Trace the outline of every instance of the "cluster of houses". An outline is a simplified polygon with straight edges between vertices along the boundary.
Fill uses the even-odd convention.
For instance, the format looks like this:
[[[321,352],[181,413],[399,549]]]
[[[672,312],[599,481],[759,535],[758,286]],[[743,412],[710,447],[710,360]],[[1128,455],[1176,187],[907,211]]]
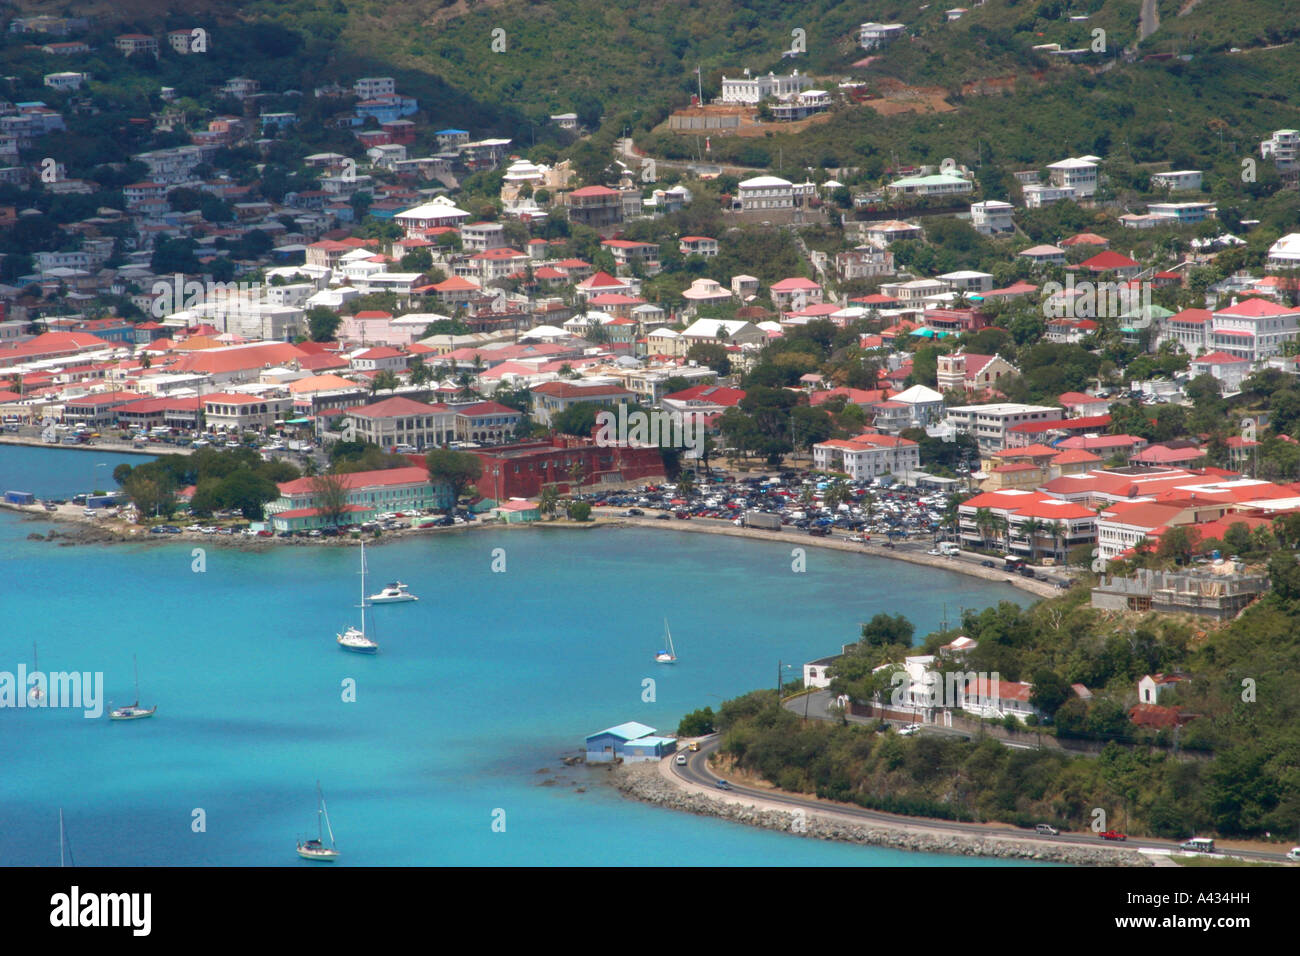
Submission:
[[[869,701],[854,701],[842,695],[839,702],[854,714],[912,720],[923,723],[954,727],[954,716],[1002,721],[1010,717],[1023,724],[1043,716],[1033,702],[1033,684],[1002,679],[997,675],[959,669],[971,651],[978,647],[978,641],[960,635],[933,654],[904,656],[903,660],[879,665],[873,673],[888,673],[892,686]],[[1191,680],[1187,674],[1144,674],[1126,701],[1128,718],[1134,726],[1159,730],[1182,726],[1198,715],[1169,702],[1170,693]],[[803,664],[803,682],[806,687],[821,689],[830,688],[836,662],[850,651],[846,645],[842,652]],[[1090,702],[1095,696],[1084,684],[1071,684],[1071,697]]]

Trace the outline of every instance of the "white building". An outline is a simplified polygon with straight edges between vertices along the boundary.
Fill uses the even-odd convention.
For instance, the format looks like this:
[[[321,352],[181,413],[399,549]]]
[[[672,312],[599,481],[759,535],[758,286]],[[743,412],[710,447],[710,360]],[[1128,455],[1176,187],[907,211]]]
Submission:
[[[741,78],[731,78],[723,76],[721,82],[722,89],[721,102],[756,105],[765,99],[784,97],[798,94],[810,87],[811,81],[796,70],[788,75],[779,76],[771,72],[766,76],[751,77],[747,68]]]
[[[793,208],[794,204],[793,192],[794,188],[791,182],[776,176],[764,175],[741,181],[738,190],[742,210],[748,211],[755,210]]]
[[[395,80],[391,77],[365,77],[357,79],[354,85],[354,93],[359,100],[370,100],[381,96],[392,95],[396,94]]]
[[[970,208],[972,228],[984,235],[995,235],[1001,233],[1014,231],[1013,218],[1013,206],[1009,203],[998,200],[987,200],[971,204]]]
[[[1151,185],[1153,189],[1165,189],[1171,191],[1200,191],[1202,184],[1202,172],[1198,170],[1182,170],[1152,174],[1151,179]]]
[[[855,482],[887,474],[900,475],[919,469],[919,446],[916,442],[895,436],[869,433],[845,440],[835,439],[813,445],[814,465],[820,470],[847,473]]]
[[[1076,198],[1073,188],[1032,184],[1023,186],[1022,190],[1027,208],[1040,208],[1062,200]]]
[[[1300,168],[1300,131],[1292,129],[1282,129],[1274,132],[1269,140],[1263,141],[1260,145],[1261,156],[1265,159],[1272,159],[1279,172],[1289,172]]]
[[[974,436],[981,451],[994,452],[1007,446],[1007,439],[1010,429],[1017,425],[1032,422],[1059,421],[1063,416],[1063,408],[1011,403],[999,403],[983,405],[958,406],[947,409],[946,422],[961,432],[968,433]]]
[[[860,25],[859,40],[860,46],[865,49],[876,49],[903,35],[906,25],[899,23],[884,24],[873,22],[867,22]]]
[[[1095,194],[1098,183],[1098,167],[1096,163],[1087,158],[1068,158],[1047,166],[1051,181],[1055,186],[1071,189],[1075,198],[1086,198]]]
[[[70,91],[79,90],[82,84],[87,78],[87,74],[78,72],[57,72],[44,75],[44,86],[61,91]]]
[[[1292,269],[1300,267],[1300,232],[1284,235],[1269,248],[1266,265],[1270,269]]]
[[[969,193],[973,191],[973,183],[968,179],[950,173],[938,173],[930,175],[905,177],[887,185],[887,189],[895,194],[919,196],[920,197]]]
[[[974,293],[984,293],[992,290],[994,276],[990,274],[971,270],[961,270],[940,275],[936,278],[947,283],[950,289],[955,292]]]

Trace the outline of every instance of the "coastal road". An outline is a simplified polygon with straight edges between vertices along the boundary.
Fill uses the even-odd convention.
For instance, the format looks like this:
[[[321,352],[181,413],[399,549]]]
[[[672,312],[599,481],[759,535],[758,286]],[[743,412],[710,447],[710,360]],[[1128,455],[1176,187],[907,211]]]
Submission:
[[[793,809],[802,809],[811,814],[831,812],[863,822],[905,828],[963,834],[969,836],[995,836],[1050,845],[1067,844],[1113,850],[1117,852],[1145,849],[1168,851],[1177,850],[1177,843],[1144,838],[1118,842],[1105,841],[1093,833],[1062,833],[1054,837],[1008,826],[971,824],[910,817],[870,810],[852,805],[823,801],[775,790],[757,788],[731,782],[731,795],[751,798]],[[720,736],[702,738],[698,753],[688,753],[687,765],[677,765],[674,758],[670,758],[672,774],[680,780],[703,787],[720,795],[725,792],[715,788],[719,776],[709,767],[708,759],[720,746]],[[1230,855],[1254,861],[1286,863],[1284,853],[1233,849]]]

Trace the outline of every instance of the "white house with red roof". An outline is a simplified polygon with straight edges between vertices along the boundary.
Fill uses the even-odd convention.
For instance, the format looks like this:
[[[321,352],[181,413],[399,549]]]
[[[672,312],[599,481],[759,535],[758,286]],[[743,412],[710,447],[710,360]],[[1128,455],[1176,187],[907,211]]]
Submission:
[[[780,311],[791,311],[802,308],[810,304],[823,302],[824,289],[817,283],[809,279],[800,277],[792,277],[780,281],[770,286],[770,296],[775,307]]]
[[[461,276],[452,276],[440,282],[426,287],[426,291],[436,296],[439,301],[446,305],[454,306],[468,303],[479,297],[482,293],[482,288],[479,283]]]
[[[448,227],[458,228],[470,219],[470,213],[457,207],[453,201],[443,196],[438,196],[428,202],[396,214],[393,218],[396,223],[402,227],[407,238],[429,238],[429,230]]]
[[[717,239],[709,237],[691,235],[679,237],[679,251],[683,256],[696,255],[707,257],[713,257],[718,255],[719,249],[719,244]]]
[[[1044,552],[1062,556],[1078,544],[1092,544],[1096,538],[1097,515],[1091,508],[1038,491],[1012,488],[982,493],[967,500],[958,506],[960,540],[965,546],[978,547],[999,543],[1010,552],[1035,557]],[[982,524],[980,518],[985,512],[992,521]],[[1032,520],[1036,525],[1027,525]]]
[[[661,270],[659,246],[655,243],[643,242],[621,239],[609,239],[601,242],[601,246],[610,252],[620,273],[638,266],[646,276],[654,275]]]
[[[293,398],[289,395],[275,395],[236,393],[214,393],[202,395],[204,421],[209,428],[229,431],[260,430],[272,428],[278,422],[289,418],[293,409]]]
[[[1239,303],[1235,298],[1227,307],[1215,310],[1212,315],[1208,343],[1214,349],[1247,359],[1253,363],[1281,353],[1286,343],[1295,341],[1300,331],[1300,308],[1288,308],[1264,298],[1249,298]]]
[[[738,406],[746,394],[745,390],[709,384],[701,384],[673,393],[665,395],[660,400],[661,407],[666,411],[709,415],[720,414],[729,408]]]
[[[1058,396],[1058,400],[1066,410],[1068,417],[1073,418],[1097,416],[1108,414],[1111,400],[1078,392],[1065,392]]]
[[[499,443],[512,438],[522,418],[522,412],[494,401],[484,401],[452,406],[455,416],[457,438],[464,441]]]
[[[605,408],[636,401],[636,394],[620,384],[593,382],[585,383],[561,381],[553,381],[534,386],[531,390],[534,420],[544,425],[551,425],[554,417],[572,405],[580,403],[590,403]]]
[[[905,475],[920,468],[919,443],[900,437],[876,433],[865,433],[849,439],[833,439],[813,445],[814,466],[820,470],[847,473],[855,482],[883,475]]]
[[[456,411],[446,405],[430,405],[399,395],[366,405],[344,409],[344,418],[339,426],[344,440],[372,442],[388,452],[399,446],[409,446],[419,451],[445,445],[456,438]]]
[[[1240,391],[1241,382],[1250,375],[1252,366],[1248,359],[1222,351],[1216,351],[1199,356],[1190,363],[1190,370],[1193,377],[1205,374],[1212,376],[1220,383],[1222,392],[1233,393]]]
[[[365,372],[374,371],[390,371],[395,374],[406,372],[408,365],[409,355],[394,348],[386,346],[378,346],[353,352],[348,358],[350,368],[355,371]]]

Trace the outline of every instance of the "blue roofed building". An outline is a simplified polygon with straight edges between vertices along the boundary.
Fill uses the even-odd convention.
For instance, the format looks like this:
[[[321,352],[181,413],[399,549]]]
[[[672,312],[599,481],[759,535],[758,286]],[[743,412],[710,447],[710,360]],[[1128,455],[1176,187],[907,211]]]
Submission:
[[[676,739],[657,736],[654,728],[632,721],[609,728],[588,736],[586,740],[586,759],[588,763],[612,762],[619,759],[629,762],[656,760],[676,749]]]

